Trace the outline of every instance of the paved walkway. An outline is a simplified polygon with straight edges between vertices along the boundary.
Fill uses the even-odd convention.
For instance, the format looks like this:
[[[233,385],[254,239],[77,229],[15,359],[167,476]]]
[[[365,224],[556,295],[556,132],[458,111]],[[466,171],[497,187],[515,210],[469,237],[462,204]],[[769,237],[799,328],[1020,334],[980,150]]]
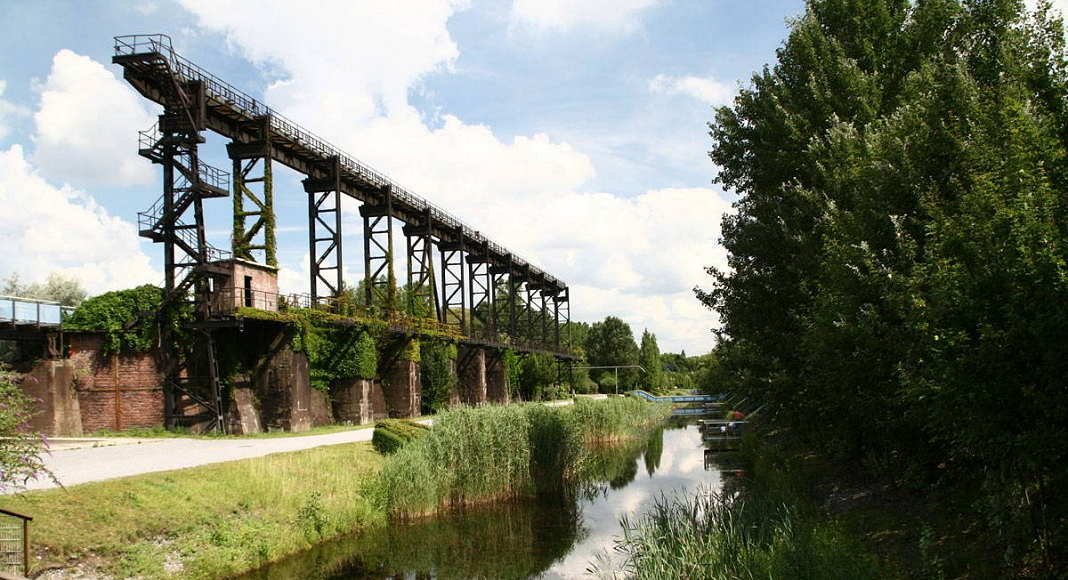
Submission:
[[[274,453],[297,451],[316,447],[366,441],[372,439],[373,427],[320,435],[268,438],[226,439],[162,438],[71,438],[54,440],[51,453],[45,457],[45,465],[65,486],[155,472],[180,469],[221,462],[259,457]],[[30,482],[24,487],[28,490],[47,489],[57,487],[51,480],[43,479]],[[544,403],[551,406],[571,405],[571,399]],[[420,421],[429,424],[431,419],[424,419]]]

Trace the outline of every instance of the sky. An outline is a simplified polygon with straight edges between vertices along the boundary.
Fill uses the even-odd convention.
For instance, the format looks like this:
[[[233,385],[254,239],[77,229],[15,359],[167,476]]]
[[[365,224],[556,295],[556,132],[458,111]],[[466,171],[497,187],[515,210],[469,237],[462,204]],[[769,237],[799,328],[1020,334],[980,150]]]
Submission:
[[[162,247],[136,236],[136,215],[153,204],[163,189],[160,169],[137,155],[137,132],[153,125],[160,109],[131,90],[112,61],[113,36],[136,33],[168,33],[179,53],[260,100],[570,284],[573,319],[592,322],[613,314],[628,322],[637,337],[645,328],[656,334],[662,350],[698,354],[712,349],[717,316],[694,299],[693,287],[710,285],[705,266],[726,267],[726,254],[719,245],[720,221],[735,197],[715,183],[707,126],[715,106],[727,104],[753,73],[774,59],[791,19],[803,10],[802,0],[357,0],[338,2],[232,2],[209,0],[69,1],[0,1],[0,278],[16,273],[25,281],[42,280],[54,271],[77,278],[93,293],[162,281]],[[281,287],[286,292],[308,292],[307,203],[297,174],[276,164],[275,188]],[[346,279],[362,277],[362,243],[356,201],[344,205]],[[229,248],[230,199],[206,200],[210,242]],[[223,137],[208,133],[201,158],[216,167],[228,168]]]

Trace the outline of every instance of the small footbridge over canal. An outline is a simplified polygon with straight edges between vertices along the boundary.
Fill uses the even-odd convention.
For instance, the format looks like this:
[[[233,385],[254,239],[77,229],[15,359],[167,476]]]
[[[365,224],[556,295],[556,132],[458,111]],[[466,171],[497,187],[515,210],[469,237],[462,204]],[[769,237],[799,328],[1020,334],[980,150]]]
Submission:
[[[634,390],[633,394],[648,401],[653,402],[671,403],[677,405],[691,405],[684,407],[679,407],[673,410],[672,414],[676,416],[689,415],[704,415],[720,411],[722,403],[727,399],[726,394],[700,394],[657,396],[642,390]]]

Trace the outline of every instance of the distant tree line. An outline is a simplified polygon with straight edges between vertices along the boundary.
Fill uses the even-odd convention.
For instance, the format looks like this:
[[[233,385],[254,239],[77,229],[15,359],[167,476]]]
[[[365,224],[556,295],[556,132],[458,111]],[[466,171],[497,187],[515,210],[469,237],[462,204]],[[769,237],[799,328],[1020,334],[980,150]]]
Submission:
[[[925,489],[964,492],[981,525],[988,525],[1007,570],[1041,576],[1065,572],[1068,531],[1068,338],[1068,72],[1063,26],[1044,1],[1033,15],[1017,0],[808,0],[804,14],[793,22],[774,64],[756,73],[730,106],[719,108],[710,126],[719,183],[739,194],[735,212],[723,218],[722,241],[729,253],[729,269],[708,269],[713,282],[697,296],[721,315],[720,376],[733,390],[764,402],[763,420],[807,446]]]

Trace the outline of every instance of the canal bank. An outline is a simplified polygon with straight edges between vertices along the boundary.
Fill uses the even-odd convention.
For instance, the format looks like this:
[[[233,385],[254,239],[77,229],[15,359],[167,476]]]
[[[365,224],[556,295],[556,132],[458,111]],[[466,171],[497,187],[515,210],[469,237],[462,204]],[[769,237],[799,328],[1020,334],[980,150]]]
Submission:
[[[398,456],[385,458],[364,443],[341,445],[76,486],[65,489],[23,493],[3,498],[3,507],[34,513],[35,570],[54,569],[51,577],[60,578],[87,572],[91,577],[218,578],[238,574],[353,531],[379,528],[386,524],[391,508],[383,493],[382,474]],[[545,419],[568,417],[566,423],[590,440],[625,440],[629,436],[646,432],[635,427],[660,420],[667,411],[634,401],[615,399],[552,409],[530,404]],[[502,406],[444,412],[441,423],[448,426],[450,414],[477,427],[481,413],[499,413]],[[495,446],[467,448],[460,456],[480,465],[493,465]]]
[[[509,578],[574,578],[584,576],[591,565],[611,569],[621,566],[613,546],[620,533],[620,517],[637,517],[649,511],[661,496],[689,496],[699,489],[714,490],[722,488],[722,475],[715,461],[706,461],[699,431],[690,421],[672,420],[651,430],[646,436],[611,447],[598,446],[590,454],[584,478],[565,494],[544,494],[536,498],[448,511],[422,520],[375,528],[323,544],[309,551],[242,576],[242,580],[280,580],[299,576],[327,580],[362,577]]]

